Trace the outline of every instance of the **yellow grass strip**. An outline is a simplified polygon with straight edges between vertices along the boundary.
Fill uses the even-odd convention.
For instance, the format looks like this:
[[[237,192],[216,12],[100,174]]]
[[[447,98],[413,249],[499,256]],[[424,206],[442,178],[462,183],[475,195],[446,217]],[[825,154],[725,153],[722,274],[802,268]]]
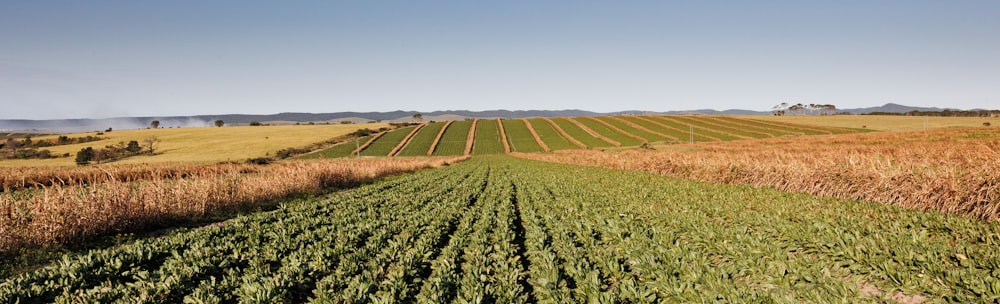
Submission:
[[[447,121],[443,127],[441,129],[434,140],[429,149],[427,153],[427,156],[433,156],[433,153],[436,147],[439,143],[443,135],[447,129],[454,121]]]
[[[615,126],[596,118],[584,116],[580,118],[592,120],[601,124],[610,129],[622,134],[626,136],[637,140],[643,143],[647,143],[649,141],[644,138],[623,130]]]
[[[422,128],[428,124],[424,123],[423,123],[414,128],[393,150],[389,153],[389,156],[396,156],[410,141],[415,134]]]
[[[677,131],[681,133],[691,133],[692,130],[685,130],[668,125],[662,123],[651,118],[642,116],[635,116],[636,119],[642,120],[656,125],[664,128]],[[712,136],[701,134],[696,135],[699,136],[710,139],[712,141],[723,141],[720,139]]]
[[[664,137],[670,139],[677,140],[681,140],[675,136],[670,135],[652,130],[619,117],[609,116],[609,118],[620,122],[637,129],[653,134]]]
[[[582,129],[589,134],[597,138],[605,141],[617,147],[621,147],[621,143],[610,138],[604,136],[594,131],[578,121],[573,118],[569,117],[560,117],[576,125]]]
[[[385,132],[381,132],[374,135],[365,143],[363,144],[353,151],[352,151],[351,155],[359,155],[360,151],[362,151],[372,144],[374,142],[380,137],[389,132],[387,131]]]
[[[541,117],[541,119],[547,122],[554,127],[555,130],[565,138],[572,143],[582,149],[586,149],[587,146],[571,136],[566,132],[560,126],[550,119],[545,117]]]
[[[529,120],[525,118],[521,118],[521,120],[525,123],[527,128],[532,135],[536,141],[545,152],[550,152],[551,150],[542,140],[533,127]]]
[[[471,155],[474,143],[476,127],[478,122],[478,119],[473,119],[467,138],[465,151],[464,154],[465,156]]]
[[[511,152],[511,148],[507,137],[505,133],[505,130],[501,119],[497,118],[498,129],[499,129],[501,139],[504,149],[505,153],[509,153]]]

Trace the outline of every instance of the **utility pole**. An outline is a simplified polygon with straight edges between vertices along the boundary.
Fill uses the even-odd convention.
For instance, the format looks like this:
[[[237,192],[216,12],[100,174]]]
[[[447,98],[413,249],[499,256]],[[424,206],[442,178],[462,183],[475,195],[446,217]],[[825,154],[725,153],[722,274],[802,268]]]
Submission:
[[[689,125],[689,139],[690,143],[694,143],[693,126],[694,125]]]

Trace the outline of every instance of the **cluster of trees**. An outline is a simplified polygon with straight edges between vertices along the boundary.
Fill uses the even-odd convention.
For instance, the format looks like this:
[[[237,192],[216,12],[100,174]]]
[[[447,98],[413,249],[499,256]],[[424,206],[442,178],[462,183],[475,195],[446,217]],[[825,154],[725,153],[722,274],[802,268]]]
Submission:
[[[784,102],[773,107],[772,113],[776,116],[791,115],[832,115],[836,114],[837,109],[835,105],[831,104],[804,104],[800,103],[794,104],[789,104]]]
[[[52,155],[49,150],[40,150],[35,147],[31,146],[33,144],[29,136],[23,140],[17,140],[9,137],[3,144],[0,144],[0,159],[40,159],[55,158],[56,156]]]
[[[137,141],[133,140],[127,143],[123,142],[106,146],[100,149],[95,149],[92,147],[87,147],[82,149],[77,153],[75,161],[77,165],[86,165],[92,162],[98,163],[107,162],[118,160],[128,157],[139,155],[145,153],[154,154],[156,146],[160,141],[157,137],[149,137],[144,139],[142,145]]]
[[[31,136],[27,136],[22,139],[8,138],[2,143],[0,143],[0,159],[44,159],[71,156],[67,153],[60,156],[52,154],[51,151],[41,148],[64,145],[78,144],[102,140],[103,138],[97,136],[71,137],[63,135],[55,139],[41,140],[34,140]]]

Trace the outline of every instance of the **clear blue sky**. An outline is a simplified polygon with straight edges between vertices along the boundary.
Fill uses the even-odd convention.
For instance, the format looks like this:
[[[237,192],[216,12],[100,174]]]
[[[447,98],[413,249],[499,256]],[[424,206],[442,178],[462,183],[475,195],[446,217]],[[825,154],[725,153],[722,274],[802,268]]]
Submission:
[[[249,113],[419,110],[580,109],[605,112],[624,110],[746,109],[767,110],[779,102],[830,103],[846,108],[874,106],[892,102],[910,105],[964,108],[1000,108],[1000,1],[403,1],[128,1],[3,1],[0,5],[0,119],[25,119]]]

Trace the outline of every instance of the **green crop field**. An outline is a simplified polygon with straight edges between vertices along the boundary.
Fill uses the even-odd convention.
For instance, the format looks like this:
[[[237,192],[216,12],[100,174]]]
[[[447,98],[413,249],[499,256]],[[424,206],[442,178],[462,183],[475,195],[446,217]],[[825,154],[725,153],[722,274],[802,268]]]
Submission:
[[[426,156],[428,151],[433,143],[433,141],[446,122],[435,122],[428,124],[418,131],[407,145],[399,152],[398,156]]]
[[[578,117],[574,119],[601,135],[619,142],[624,146],[637,146],[643,143],[642,142],[610,128],[594,120],[594,118],[586,117]]]
[[[416,127],[405,127],[407,128],[402,128],[391,131],[375,140],[373,143],[360,152],[361,156],[386,156]]]
[[[660,116],[648,116],[647,118],[664,125],[683,130],[687,130],[687,136],[681,137],[682,141],[689,141],[691,136],[692,130],[693,132],[695,142],[701,142],[716,141],[712,138],[723,140],[731,140],[735,138],[718,132],[699,127],[694,129],[692,125],[671,119],[672,116],[668,117]]]
[[[448,127],[439,142],[433,153],[436,156],[450,156],[463,155],[465,150],[469,131],[471,127],[472,121],[455,121]]]
[[[564,118],[553,118],[552,120],[568,134],[585,145],[586,145],[588,149],[606,147],[613,147],[613,145],[588,133],[582,128]]]
[[[665,127],[661,124],[657,124],[655,120],[650,121],[648,116],[641,117],[627,116],[621,116],[620,118],[645,128],[672,136],[683,142],[689,141],[690,133],[688,129],[676,129]]]
[[[971,218],[896,208],[888,205],[787,193],[767,188],[708,184],[643,173],[547,163],[498,156],[474,158],[463,163],[388,179],[339,194],[286,202],[276,210],[247,215],[203,228],[184,230],[64,258],[50,265],[0,280],[0,303],[70,302],[267,303],[282,302],[387,303],[659,303],[724,302],[728,303],[907,302],[997,302],[1000,295],[1000,225]]]
[[[650,142],[665,141],[674,140],[659,135],[647,132],[631,126],[623,122],[618,120],[611,117],[596,117],[596,118],[617,128],[629,133],[640,137],[645,139]]]
[[[543,150],[527,128],[525,122],[519,119],[508,119],[506,120],[501,120],[504,126],[507,139],[512,151],[517,152],[542,152]]]
[[[719,130],[715,127],[706,125],[696,120],[694,120],[688,117],[680,116],[671,116],[667,117],[662,117],[659,119],[664,120],[673,121],[679,124],[691,127],[693,125],[695,132],[700,132],[705,135],[717,138],[723,140],[736,140],[741,138],[735,136],[727,130]]]
[[[364,136],[347,142],[341,143],[329,148],[316,152],[304,155],[300,158],[307,159],[330,158],[353,156],[351,153],[369,140],[370,140],[371,136]]]
[[[535,118],[528,120],[544,143],[552,150],[578,149],[580,148],[572,143],[561,134],[548,122],[539,118]]]
[[[487,120],[480,120],[477,122],[477,126],[472,154],[478,155],[489,154],[500,154],[505,153],[502,141],[497,120]]]
[[[680,116],[675,118],[684,120],[696,126],[702,126],[700,127],[711,129],[718,132],[750,138],[766,138],[771,137],[766,134],[761,132],[738,127],[739,126],[734,126],[702,116]]]
[[[716,123],[723,124],[729,127],[742,129],[757,132],[769,134],[774,137],[785,136],[797,136],[806,134],[804,131],[763,124],[758,121],[737,119],[729,116],[710,116],[712,117],[706,117]]]

